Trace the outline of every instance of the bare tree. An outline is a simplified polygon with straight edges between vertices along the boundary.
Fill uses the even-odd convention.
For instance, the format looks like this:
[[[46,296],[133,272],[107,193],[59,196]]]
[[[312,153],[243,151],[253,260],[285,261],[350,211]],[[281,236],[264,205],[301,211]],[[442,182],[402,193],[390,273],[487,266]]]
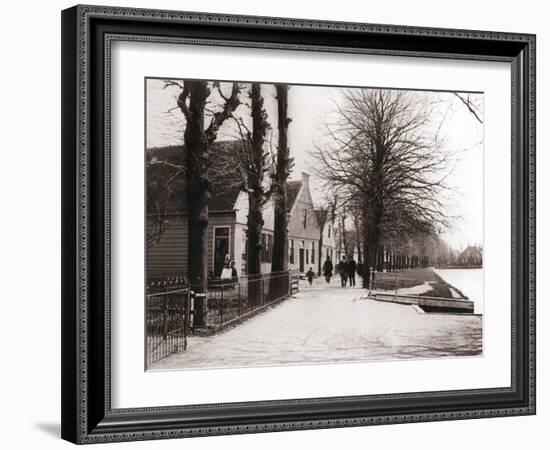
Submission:
[[[348,256],[348,245],[347,241],[345,225],[346,219],[346,209],[343,205],[340,210],[338,225],[339,223],[339,250],[343,249],[343,256]]]
[[[186,80],[181,83],[169,79],[165,86],[176,85],[182,89],[177,99],[177,105],[184,115],[186,123],[184,132],[185,154],[184,164],[187,207],[188,235],[188,278],[192,287],[197,292],[206,292],[207,268],[206,233],[208,222],[208,207],[210,196],[210,183],[209,172],[210,160],[209,149],[216,139],[220,128],[226,120],[230,118],[240,103],[239,97],[240,88],[237,82],[232,83],[230,95],[225,95],[219,83],[215,82],[211,85],[217,91],[223,102],[219,110],[213,112],[206,127],[205,109],[212,90],[207,81],[195,80]]]
[[[269,169],[269,153],[263,150],[267,131],[270,127],[265,110],[263,106],[264,101],[261,92],[260,83],[253,83],[250,92],[252,124],[252,135],[248,134],[247,142],[249,159],[247,166],[247,182],[248,202],[249,206],[247,223],[248,237],[247,274],[252,275],[259,274],[261,270],[261,254],[262,248],[261,233],[264,222],[262,217],[263,207],[270,197],[270,189],[264,187],[265,174]],[[255,301],[258,296],[252,296],[252,301]]]
[[[442,195],[446,189],[445,180],[448,175],[446,155],[442,150],[442,144],[430,132],[431,107],[413,94],[402,91],[374,89],[342,90],[343,103],[335,103],[336,123],[328,126],[328,143],[318,146],[316,155],[320,163],[318,170],[320,176],[329,188],[336,192],[344,206],[353,204],[361,213],[365,274],[370,267],[380,269],[384,261],[383,234],[405,233],[410,234],[430,232],[434,226],[446,226],[447,222]],[[364,285],[368,285],[368,277],[364,277]]]
[[[358,263],[361,263],[363,255],[362,252],[361,237],[362,233],[361,231],[362,227],[360,215],[360,211],[356,208],[352,208],[352,216],[355,239],[357,250]]]
[[[157,244],[165,230],[168,223],[168,217],[179,197],[184,191],[184,186],[182,182],[183,174],[183,167],[164,161],[157,161],[156,157],[148,158],[147,165],[147,247]]]
[[[274,237],[272,261],[272,271],[283,271],[288,270],[288,248],[287,187],[287,181],[291,171],[293,162],[288,145],[288,127],[291,121],[288,115],[288,93],[289,87],[285,84],[275,84],[278,110],[278,142],[276,159],[274,172],[272,176],[272,186],[274,205]]]
[[[479,123],[483,124],[482,115],[482,107],[477,97],[477,96],[468,93],[464,94],[455,92],[454,96],[459,99],[462,104],[463,104]]]
[[[265,185],[266,175],[270,168],[270,153],[264,149],[267,133],[270,128],[259,83],[252,83],[248,94],[250,102],[252,125],[251,130],[242,117],[233,117],[239,134],[240,145],[234,154],[218,155],[226,160],[221,167],[228,171],[236,169],[240,175],[239,189],[246,192],[248,197],[247,238],[248,242],[247,257],[247,272],[249,276],[248,295],[249,302],[253,307],[260,298],[260,279],[253,276],[261,273],[261,257],[263,246],[261,239],[264,222],[263,217],[263,207],[269,200],[271,196],[271,188]]]

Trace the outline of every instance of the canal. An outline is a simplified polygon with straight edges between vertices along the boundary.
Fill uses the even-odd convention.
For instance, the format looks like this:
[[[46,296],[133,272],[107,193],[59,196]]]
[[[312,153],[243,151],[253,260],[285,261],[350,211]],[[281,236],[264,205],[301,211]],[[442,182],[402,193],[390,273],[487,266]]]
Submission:
[[[479,268],[474,269],[436,269],[436,273],[442,277],[447,282],[459,290],[472,301],[474,302],[474,312],[477,314],[483,314],[483,309],[484,293],[483,288],[484,284],[483,269]]]

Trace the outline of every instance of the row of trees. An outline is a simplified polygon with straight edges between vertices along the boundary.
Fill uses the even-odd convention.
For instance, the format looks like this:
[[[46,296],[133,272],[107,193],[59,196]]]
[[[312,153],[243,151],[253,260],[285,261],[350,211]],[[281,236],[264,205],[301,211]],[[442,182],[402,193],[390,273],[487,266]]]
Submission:
[[[400,267],[423,264],[417,261],[422,252],[411,253],[410,243],[428,238],[436,238],[440,229],[448,226],[451,218],[445,213],[445,195],[448,188],[445,181],[449,173],[448,160],[432,123],[432,109],[429,103],[414,93],[403,91],[375,89],[349,89],[342,91],[343,101],[334,103],[334,121],[327,125],[327,139],[316,147],[319,175],[325,182],[327,189],[333,193],[333,209],[337,209],[343,222],[347,214],[351,217],[361,242],[358,248],[363,250],[363,262],[366,267],[381,268],[381,261],[393,260],[391,267]],[[369,278],[364,276],[364,287],[368,286]]]
[[[357,247],[358,257],[366,267],[380,268],[384,263],[391,270],[425,264],[427,260],[440,260],[444,245],[439,237],[439,231],[449,225],[453,218],[446,214],[447,177],[450,173],[448,154],[433,122],[434,112],[427,96],[407,91],[355,88],[340,90],[341,98],[334,102],[333,120],[326,125],[327,138],[316,146],[317,170],[327,189],[329,214],[339,229],[344,252],[351,254]],[[293,164],[288,143],[288,127],[291,120],[288,113],[288,84],[274,84],[277,110],[277,150],[272,150],[268,137],[271,127],[264,105],[266,84],[219,83],[196,80],[167,80],[165,85],[178,88],[177,107],[185,118],[183,135],[185,155],[182,165],[170,168],[169,176],[156,180],[152,190],[163,190],[176,197],[182,190],[176,185],[167,187],[175,177],[184,175],[188,228],[188,279],[199,293],[205,290],[207,276],[205,238],[208,221],[208,205],[210,197],[213,158],[226,158],[225,164],[216,164],[221,176],[228,171],[237,171],[239,189],[249,194],[247,271],[251,275],[260,273],[262,243],[263,207],[271,198],[275,206],[272,271],[288,270],[287,205],[286,185]],[[211,154],[221,126],[229,122],[237,133],[239,149],[231,154]],[[455,100],[466,107],[478,121],[482,122],[481,109],[476,97],[463,94],[454,94]],[[159,220],[150,235],[152,243],[164,228],[163,203],[152,201],[148,207],[157,209]],[[345,233],[351,224],[353,233]],[[236,113],[239,107],[247,113]]]
[[[261,265],[261,231],[264,224],[262,213],[264,205],[272,198],[275,206],[275,214],[272,271],[288,270],[287,245],[287,182],[292,165],[288,143],[288,84],[275,84],[278,115],[277,125],[278,142],[275,154],[271,154],[266,144],[268,131],[272,128],[265,109],[261,83],[246,85],[236,82],[232,83],[227,93],[220,83],[197,80],[166,80],[165,86],[176,86],[180,91],[177,100],[177,106],[185,118],[183,137],[185,152],[184,165],[173,168],[172,176],[184,175],[188,230],[188,280],[196,292],[205,292],[207,277],[206,231],[208,224],[208,210],[211,188],[211,171],[213,158],[226,158],[222,164],[217,164],[218,170],[237,170],[239,188],[248,194],[248,204],[249,208],[247,222],[248,235],[247,274],[252,275],[259,274]],[[239,150],[231,154],[210,154],[221,127],[232,120],[239,135]],[[250,115],[246,119],[234,113],[241,104],[248,108]],[[220,101],[213,102],[213,90]],[[151,164],[165,165],[170,163],[158,161]],[[212,102],[217,104],[214,110],[210,110]],[[265,184],[267,174],[272,182]],[[163,184],[154,189],[166,189]],[[160,210],[163,205],[152,205]],[[253,287],[249,294],[254,298]]]

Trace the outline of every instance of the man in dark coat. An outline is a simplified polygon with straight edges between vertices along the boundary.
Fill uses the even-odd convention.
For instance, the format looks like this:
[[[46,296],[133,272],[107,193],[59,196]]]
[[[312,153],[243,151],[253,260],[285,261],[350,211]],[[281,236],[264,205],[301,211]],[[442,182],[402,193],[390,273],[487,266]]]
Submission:
[[[350,286],[355,286],[355,275],[357,268],[357,264],[354,259],[352,255],[349,260],[348,263],[348,273],[350,284]]]
[[[346,256],[344,255],[338,265],[338,270],[340,275],[341,281],[341,286],[346,288],[348,276],[348,263],[346,260]]]
[[[333,264],[330,258],[330,256],[327,256],[325,261],[323,265],[323,274],[325,277],[327,284],[330,284],[330,280],[332,276],[333,272]]]
[[[312,271],[312,267],[310,267],[308,273],[307,271],[306,276],[308,280],[310,286],[311,286],[315,275],[313,269]]]

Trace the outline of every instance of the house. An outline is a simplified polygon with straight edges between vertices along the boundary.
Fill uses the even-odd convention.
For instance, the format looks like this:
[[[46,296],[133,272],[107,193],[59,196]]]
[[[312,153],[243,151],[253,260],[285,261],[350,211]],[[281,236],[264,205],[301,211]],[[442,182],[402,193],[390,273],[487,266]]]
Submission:
[[[300,273],[307,272],[310,267],[317,268],[318,264],[320,237],[321,230],[317,219],[309,185],[309,174],[302,172],[301,180],[291,181],[288,184],[288,197],[289,219],[288,224],[289,270],[298,270]]]
[[[209,221],[206,234],[207,270],[210,278],[220,277],[227,255],[235,261],[239,274],[246,274],[248,195],[240,189],[238,173],[216,166],[224,158],[214,158],[211,170],[211,196],[209,206]],[[147,276],[149,280],[185,275],[187,271],[187,223],[184,186],[178,186],[159,200],[158,188],[155,184],[155,179],[148,174],[148,243],[146,255],[147,263]],[[319,238],[320,230],[315,213],[309,187],[309,175],[303,172],[301,180],[288,181],[289,246],[289,269],[304,272],[311,266],[316,267],[319,253]],[[270,272],[273,247],[274,217],[274,206],[272,201],[268,201],[264,207],[263,213],[261,269],[264,274]],[[182,146],[153,149],[148,152],[148,159],[156,158],[176,164],[182,164],[184,151]],[[236,141],[222,141],[214,144],[212,153],[227,154],[235,150],[235,146],[240,144]],[[161,215],[157,204],[170,206]],[[169,174],[161,174],[160,180],[170,179]],[[155,185],[150,190],[149,185]],[[184,184],[180,175],[180,182]]]
[[[185,187],[183,174],[175,176],[171,168],[161,165],[149,165],[147,175],[147,235],[146,264],[148,280],[161,279],[174,276],[184,276],[187,271],[188,242]],[[234,255],[235,215],[234,206],[239,196],[238,181],[238,173],[229,171],[218,177],[216,170],[211,178],[211,196],[209,204],[209,223],[206,234],[206,242],[208,269],[209,275],[220,274],[223,267],[225,254]],[[148,161],[165,161],[175,165],[183,165],[184,151],[183,146],[171,146],[147,150]],[[214,144],[212,152],[225,153],[234,151],[235,142],[221,142]],[[165,187],[168,180],[172,180],[170,189]]]
[[[469,246],[463,251],[462,251],[458,257],[458,265],[463,266],[482,266],[483,261],[482,248],[479,246]]]
[[[234,231],[234,238],[230,241],[233,249],[231,253],[232,257],[236,262],[236,266],[240,274],[247,274],[247,251],[248,247],[247,230],[248,202],[248,194],[242,191],[238,191],[236,202],[235,201],[233,208],[235,215],[233,227]],[[273,247],[274,223],[274,209],[272,201],[268,201],[263,209],[262,216],[264,223],[261,236],[262,250],[260,255],[261,267],[261,273],[270,273]],[[218,277],[217,272],[213,276]]]

